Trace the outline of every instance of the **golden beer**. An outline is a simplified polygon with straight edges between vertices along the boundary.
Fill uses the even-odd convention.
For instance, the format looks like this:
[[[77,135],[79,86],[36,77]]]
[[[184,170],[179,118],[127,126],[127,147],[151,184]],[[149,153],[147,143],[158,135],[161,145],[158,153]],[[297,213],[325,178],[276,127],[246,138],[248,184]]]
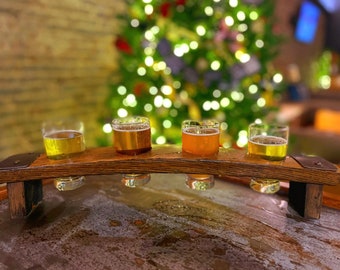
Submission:
[[[258,156],[264,159],[272,161],[281,161],[285,159],[287,152],[288,147],[289,129],[288,125],[276,124],[269,124],[253,123],[249,125],[248,152],[249,156]],[[266,178],[252,178],[250,182],[250,187],[254,190],[258,192],[270,194],[276,193],[280,188],[280,181],[276,179]]]
[[[185,120],[182,124],[182,151],[198,156],[211,156],[216,155],[219,151],[219,137],[220,133],[219,128],[219,124],[217,121],[213,120],[195,121],[197,120]],[[214,176],[207,174],[186,174],[186,185],[190,188],[196,190],[206,190],[212,188],[214,185]]]
[[[74,154],[79,153],[85,151],[85,144],[84,135],[80,132],[72,130],[61,130],[63,131],[58,131],[45,134],[43,138],[46,154],[50,159],[62,159]]]
[[[218,153],[219,149],[219,129],[215,128],[188,127],[182,129],[182,150],[185,152],[201,156],[208,156],[213,155]]]
[[[120,128],[118,127],[114,127],[114,132],[113,136],[114,146],[115,150],[119,153],[129,155],[137,155],[151,150],[151,131],[150,126],[145,124],[146,125],[140,125],[136,126],[132,125],[123,125],[125,126]]]
[[[116,152],[127,155],[137,155],[151,150],[151,133],[150,122],[147,117],[139,116],[129,116],[131,117],[113,119],[112,123],[113,135],[113,144]],[[151,177],[148,173],[143,174],[133,173],[128,173],[122,175],[121,181],[125,186],[134,188],[135,187],[142,186],[146,184],[150,181]]]
[[[273,161],[277,161],[285,159],[287,152],[287,140],[283,138],[274,136],[260,135],[258,135],[251,138],[250,139],[248,143],[248,152],[251,156],[252,155],[260,156],[261,158]]]

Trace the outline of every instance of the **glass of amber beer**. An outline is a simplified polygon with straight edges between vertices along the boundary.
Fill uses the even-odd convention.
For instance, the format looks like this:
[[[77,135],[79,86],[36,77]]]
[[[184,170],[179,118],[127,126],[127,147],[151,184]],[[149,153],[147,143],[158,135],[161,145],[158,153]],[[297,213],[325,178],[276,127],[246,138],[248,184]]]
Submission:
[[[42,124],[42,132],[44,145],[47,157],[54,160],[65,159],[69,158],[84,151],[85,151],[84,126],[83,122],[73,119],[65,119],[61,120],[47,121]],[[70,177],[63,177],[54,179],[54,184],[57,189],[61,191],[73,190],[81,187],[84,183],[84,176],[79,176],[75,177],[74,176]]]
[[[212,120],[205,120],[201,121],[191,120],[185,120],[182,124],[182,148],[183,152],[189,153],[195,155],[204,157],[215,156],[219,151],[219,137],[220,133],[219,128],[219,122]],[[214,176],[205,174],[186,174],[186,185],[192,189],[199,190],[205,190],[214,187]]]
[[[128,155],[136,155],[141,154],[147,152],[151,150],[151,133],[150,122],[147,117],[139,116],[129,116],[131,117],[113,119],[112,123],[113,135],[113,144],[116,152],[121,154]],[[122,179],[123,184],[129,187],[135,187],[139,186],[144,185],[150,181],[150,174],[123,174]]]
[[[289,131],[288,125],[274,124],[253,123],[249,125],[248,136],[248,155],[260,157],[266,160],[273,161],[283,161],[286,157],[288,145]],[[250,187],[254,190],[262,193],[266,193],[270,194],[275,193],[280,190],[280,184],[279,180],[275,179],[260,179],[252,178],[250,182]]]

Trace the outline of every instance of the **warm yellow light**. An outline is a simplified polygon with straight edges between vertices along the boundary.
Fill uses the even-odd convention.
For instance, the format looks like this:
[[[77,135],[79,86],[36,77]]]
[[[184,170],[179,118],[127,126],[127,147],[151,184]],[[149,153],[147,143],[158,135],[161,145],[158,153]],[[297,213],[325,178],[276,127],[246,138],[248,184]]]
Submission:
[[[230,26],[234,25],[234,21],[233,17],[230,16],[226,16],[224,20],[226,25],[229,26]]]
[[[221,130],[225,131],[226,129],[227,131],[228,126],[229,125],[225,122],[222,122],[220,125]]]
[[[117,115],[120,117],[126,117],[128,114],[127,110],[123,108],[119,108],[117,111]]]
[[[215,100],[211,102],[211,108],[214,110],[219,110],[220,108],[220,104],[216,101]]]
[[[144,110],[147,112],[151,112],[153,108],[153,106],[149,103],[148,103],[144,105]]]
[[[267,104],[266,103],[265,99],[261,97],[261,98],[258,99],[257,102],[258,107],[263,107]]]
[[[149,67],[153,65],[154,63],[153,57],[152,56],[148,56],[144,59],[146,60],[144,61],[146,66],[150,66]]]
[[[220,103],[223,108],[224,106],[224,108],[229,106],[230,104],[230,99],[226,97],[225,97],[221,99]]]
[[[118,85],[117,91],[119,95],[125,95],[127,92],[127,90],[125,86],[121,85],[119,87]]]
[[[245,39],[244,35],[242,33],[238,33],[236,36],[236,40],[239,42],[243,42]]]
[[[221,95],[221,91],[219,89],[215,89],[213,92],[213,96],[216,98],[219,98]]]
[[[202,106],[202,107],[204,111],[208,111],[211,110],[211,102],[209,101],[205,101]]]
[[[144,35],[147,40],[150,41],[154,41],[155,39],[154,33],[150,30],[146,30],[148,31],[145,31]]]
[[[159,145],[164,144],[166,143],[166,138],[164,136],[160,136],[156,138],[156,144],[161,144]]]
[[[255,11],[251,11],[249,15],[250,19],[254,21],[258,19],[259,18],[259,14]]]
[[[152,95],[156,95],[158,92],[158,91],[157,87],[153,86],[152,85],[149,89],[149,93]]]
[[[130,23],[132,27],[136,28],[136,26],[137,28],[140,24],[139,20],[135,19],[132,19]]]
[[[246,53],[245,53],[241,55],[239,59],[241,63],[247,63],[250,59],[250,55]]]
[[[257,40],[255,41],[255,45],[259,48],[263,48],[264,46],[264,42],[263,41],[259,39],[260,40]]]
[[[275,83],[281,83],[283,81],[283,77],[282,74],[278,73],[276,73],[273,77],[274,84]]]
[[[137,106],[137,101],[135,95],[131,94],[130,94],[128,95],[127,95],[125,99],[123,101],[123,105],[126,106],[133,107]]]
[[[325,76],[321,76],[319,79],[319,82],[320,86],[324,89],[329,89],[331,85],[331,80],[330,76],[326,75],[323,75]]]
[[[204,26],[200,25],[196,27],[196,31],[199,36],[204,36],[206,34],[206,30]]]
[[[168,85],[163,85],[161,88],[161,92],[165,95],[171,95],[173,91],[172,87]]]
[[[144,76],[146,73],[146,69],[143,67],[139,67],[137,70],[137,74],[140,76]]]
[[[210,6],[206,6],[208,7],[205,7],[204,11],[207,16],[212,16],[214,12],[213,8]]]
[[[249,86],[248,90],[250,94],[254,94],[258,92],[258,86],[254,84],[253,84]]]
[[[154,99],[154,103],[155,107],[160,108],[163,104],[163,97],[161,95],[157,95]]]
[[[238,31],[243,32],[244,32],[248,30],[248,25],[244,23],[243,23],[239,25],[238,26]]]
[[[242,93],[238,91],[235,90],[231,92],[231,97],[234,101],[239,102],[243,100],[244,98],[244,97],[243,93]]]
[[[170,128],[172,126],[172,122],[169,120],[164,120],[163,123],[163,127],[166,128]]]
[[[221,63],[218,61],[216,60],[212,62],[211,65],[211,69],[216,71],[217,70],[221,67]]]
[[[163,102],[163,107],[167,108],[171,108],[172,106],[172,101],[170,99],[166,98],[164,98],[162,104]]]
[[[107,123],[103,125],[102,129],[104,133],[111,133],[112,131],[112,127],[110,123]]]
[[[238,3],[238,0],[229,0],[229,5],[232,7],[237,7]]]
[[[153,6],[150,4],[149,4],[145,6],[144,10],[145,14],[150,15],[153,13]]]
[[[239,11],[236,16],[237,16],[238,20],[240,21],[244,21],[246,19],[246,15],[243,11]]]
[[[195,41],[191,41],[189,45],[190,49],[194,50],[197,49],[199,44],[197,44],[199,43]]]

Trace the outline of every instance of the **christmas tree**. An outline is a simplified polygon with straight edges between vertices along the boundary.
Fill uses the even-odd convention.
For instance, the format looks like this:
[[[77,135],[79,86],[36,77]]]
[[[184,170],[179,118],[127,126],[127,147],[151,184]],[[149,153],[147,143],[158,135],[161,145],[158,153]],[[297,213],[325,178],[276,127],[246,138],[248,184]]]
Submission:
[[[200,119],[213,118],[220,121],[223,146],[237,145],[241,147],[247,143],[246,137],[248,124],[259,118],[263,118],[272,110],[276,108],[276,102],[279,97],[282,76],[271,68],[271,62],[276,55],[281,38],[273,32],[274,1],[270,0],[199,0],[145,0],[128,2],[128,15],[122,18],[123,28],[114,43],[120,54],[119,73],[119,81],[112,83],[108,105],[112,113],[111,117],[123,117],[129,115],[144,115],[150,118],[154,143],[181,143],[181,122],[186,119]]]

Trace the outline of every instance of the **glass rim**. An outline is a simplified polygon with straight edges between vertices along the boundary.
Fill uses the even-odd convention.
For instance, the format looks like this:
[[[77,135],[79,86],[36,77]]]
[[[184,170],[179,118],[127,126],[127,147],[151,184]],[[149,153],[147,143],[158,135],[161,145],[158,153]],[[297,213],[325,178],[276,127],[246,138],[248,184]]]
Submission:
[[[258,128],[272,129],[285,130],[289,130],[289,125],[280,123],[251,123],[250,125],[249,123],[249,128],[253,128],[251,127]]]
[[[144,116],[126,116],[128,117],[115,118],[112,120],[111,125],[113,129],[116,129],[121,130],[125,127],[133,125],[139,127],[150,127],[150,121],[148,117]]]
[[[195,120],[187,119],[182,122],[182,128],[193,127],[201,126],[199,127],[219,128],[220,124],[219,121],[215,120],[216,119],[211,119]]]

